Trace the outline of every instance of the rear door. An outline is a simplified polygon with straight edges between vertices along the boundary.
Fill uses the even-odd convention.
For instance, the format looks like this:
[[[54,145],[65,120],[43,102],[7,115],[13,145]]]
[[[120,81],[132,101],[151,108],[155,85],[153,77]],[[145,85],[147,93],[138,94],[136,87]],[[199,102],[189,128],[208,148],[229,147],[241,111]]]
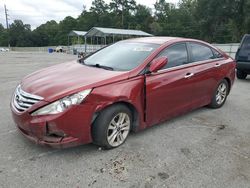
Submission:
[[[188,47],[190,55],[191,60],[189,64],[194,67],[193,68],[193,74],[194,72],[193,81],[193,96],[192,94],[194,104],[193,105],[197,107],[206,105],[211,102],[210,101],[215,88],[217,87],[217,85],[221,78],[221,72],[223,65],[223,56],[215,50],[204,44],[195,42],[189,42]]]
[[[193,102],[193,68],[188,66],[189,56],[188,56],[186,43],[178,43],[166,48],[156,57],[167,56],[168,58],[168,63],[166,67],[156,73],[151,74],[146,76],[146,120],[148,125],[153,125],[177,115],[189,109]]]

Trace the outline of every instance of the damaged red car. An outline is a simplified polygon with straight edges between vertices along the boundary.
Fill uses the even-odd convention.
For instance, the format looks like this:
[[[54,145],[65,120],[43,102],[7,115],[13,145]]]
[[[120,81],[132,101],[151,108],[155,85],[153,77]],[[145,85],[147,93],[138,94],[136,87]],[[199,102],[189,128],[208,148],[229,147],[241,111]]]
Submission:
[[[165,121],[171,118],[204,106],[209,106],[213,108],[221,108],[225,102],[234,82],[235,76],[235,61],[226,54],[207,43],[197,40],[181,38],[161,37],[148,37],[121,41],[105,48],[89,56],[79,60],[54,66],[40,70],[24,78],[15,90],[11,102],[12,115],[17,127],[24,136],[33,141],[40,144],[60,148],[85,144],[92,142],[102,147],[109,148],[115,148],[124,143],[131,131],[138,131]]]

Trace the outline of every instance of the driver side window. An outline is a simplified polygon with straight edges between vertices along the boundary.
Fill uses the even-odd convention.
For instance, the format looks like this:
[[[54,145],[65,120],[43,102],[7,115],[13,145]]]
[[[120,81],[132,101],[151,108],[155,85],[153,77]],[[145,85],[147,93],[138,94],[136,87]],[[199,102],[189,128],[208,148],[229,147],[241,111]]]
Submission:
[[[188,63],[188,57],[187,48],[185,43],[179,43],[181,44],[176,44],[169,47],[165,49],[161,52],[160,53],[156,58],[166,56],[168,57],[168,64],[164,67],[162,69],[170,68],[186,64]]]

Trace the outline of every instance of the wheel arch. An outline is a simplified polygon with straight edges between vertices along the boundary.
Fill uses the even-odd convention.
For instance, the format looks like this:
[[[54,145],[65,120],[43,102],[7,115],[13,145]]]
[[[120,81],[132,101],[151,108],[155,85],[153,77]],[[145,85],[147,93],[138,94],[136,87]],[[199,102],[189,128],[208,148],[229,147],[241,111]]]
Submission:
[[[109,104],[108,104],[99,110],[95,112],[94,116],[93,114],[92,124],[93,124],[95,120],[99,115],[101,112],[107,109],[112,106],[117,105],[123,105],[125,106],[131,111],[132,115],[132,126],[131,130],[133,131],[137,131],[138,127],[139,129],[140,120],[139,113],[135,106],[129,102],[127,101],[116,101],[116,102]]]
[[[232,85],[231,80],[227,77],[225,77],[224,80],[226,80],[228,83],[229,89],[229,93],[231,91],[231,87]]]

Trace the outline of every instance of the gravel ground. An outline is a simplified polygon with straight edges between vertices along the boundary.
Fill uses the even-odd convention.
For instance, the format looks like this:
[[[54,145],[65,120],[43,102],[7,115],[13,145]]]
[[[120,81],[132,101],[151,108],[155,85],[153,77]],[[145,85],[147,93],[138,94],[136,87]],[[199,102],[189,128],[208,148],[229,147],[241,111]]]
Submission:
[[[91,187],[125,187],[132,188],[143,187],[147,188],[156,187],[228,187],[250,187],[250,91],[250,79],[243,81],[237,80],[229,97],[224,107],[217,110],[202,108],[172,120],[138,133],[132,133],[125,144],[114,150],[101,150],[93,144],[62,150],[57,150],[35,145],[18,133],[12,120],[9,105],[11,94],[22,77],[38,69],[66,61],[76,59],[76,56],[62,54],[28,53],[9,52],[11,53],[0,53],[0,118],[1,122],[0,143],[0,187]]]

